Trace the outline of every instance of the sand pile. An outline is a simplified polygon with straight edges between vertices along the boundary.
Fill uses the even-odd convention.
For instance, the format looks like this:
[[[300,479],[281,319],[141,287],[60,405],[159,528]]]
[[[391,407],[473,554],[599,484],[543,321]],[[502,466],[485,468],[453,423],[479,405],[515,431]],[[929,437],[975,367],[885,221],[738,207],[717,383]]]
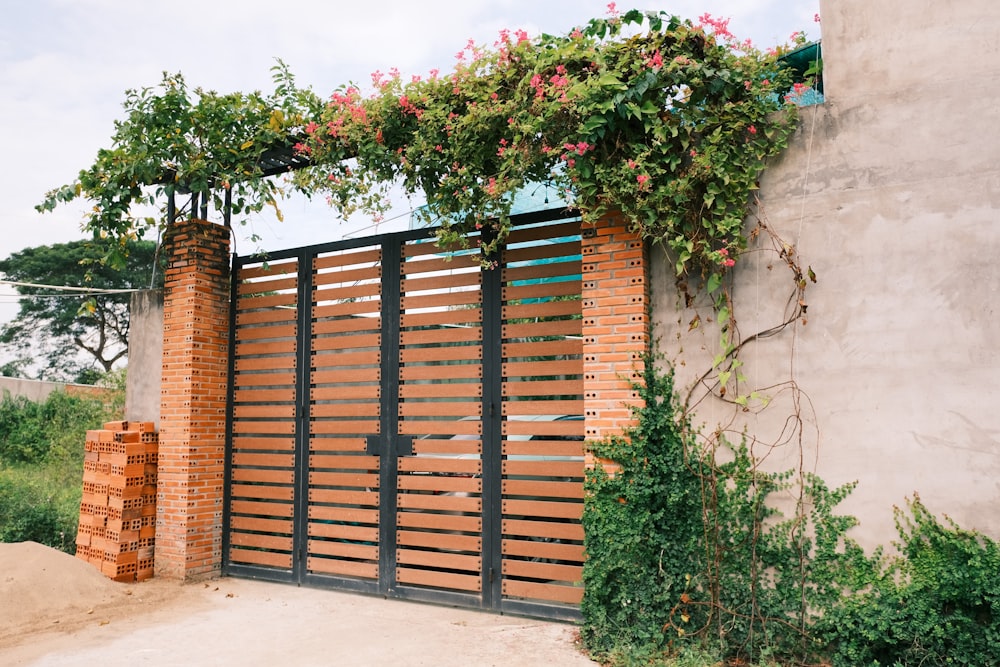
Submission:
[[[36,629],[41,625],[48,624],[76,615],[85,615],[97,608],[114,602],[122,597],[130,594],[131,585],[116,583],[107,578],[92,565],[63,552],[32,542],[0,543],[0,636],[27,626]]]

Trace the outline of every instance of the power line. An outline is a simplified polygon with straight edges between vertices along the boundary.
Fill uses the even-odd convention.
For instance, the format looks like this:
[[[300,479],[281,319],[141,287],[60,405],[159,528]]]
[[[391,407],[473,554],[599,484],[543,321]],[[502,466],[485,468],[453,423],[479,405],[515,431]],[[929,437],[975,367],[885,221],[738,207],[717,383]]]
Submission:
[[[61,286],[40,284],[20,282],[0,279],[0,284],[8,285],[16,287],[22,287],[71,292],[75,294],[61,295],[21,294],[18,296],[38,296],[42,297],[63,296],[72,296],[82,294],[100,295],[134,293],[147,290],[140,288],[117,289],[107,288],[92,288],[69,286]]]

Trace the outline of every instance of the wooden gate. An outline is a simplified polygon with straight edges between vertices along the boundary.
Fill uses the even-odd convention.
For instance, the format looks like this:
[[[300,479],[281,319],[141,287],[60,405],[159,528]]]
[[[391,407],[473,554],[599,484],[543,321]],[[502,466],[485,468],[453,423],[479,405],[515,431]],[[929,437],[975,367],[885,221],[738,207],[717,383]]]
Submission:
[[[520,216],[495,269],[481,270],[478,251],[444,252],[433,243],[432,231],[416,231],[234,259],[232,349],[222,568],[225,574],[337,587],[361,592],[575,620],[582,595],[583,407],[580,222],[551,213]]]

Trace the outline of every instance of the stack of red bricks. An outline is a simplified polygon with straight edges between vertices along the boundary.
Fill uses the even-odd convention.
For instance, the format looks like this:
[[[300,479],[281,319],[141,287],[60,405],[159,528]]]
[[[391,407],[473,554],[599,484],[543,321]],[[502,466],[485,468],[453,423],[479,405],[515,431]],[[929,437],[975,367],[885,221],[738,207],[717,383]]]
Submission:
[[[158,437],[152,422],[106,422],[103,429],[88,431],[86,435],[83,486],[76,556],[93,564],[107,576],[122,583],[140,581],[153,577],[153,558],[155,538]]]

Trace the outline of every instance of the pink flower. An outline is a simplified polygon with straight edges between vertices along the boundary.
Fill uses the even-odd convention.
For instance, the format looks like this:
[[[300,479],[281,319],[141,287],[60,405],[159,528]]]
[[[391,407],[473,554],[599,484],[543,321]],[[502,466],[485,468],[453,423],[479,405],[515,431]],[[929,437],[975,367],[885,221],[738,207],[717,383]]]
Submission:
[[[630,169],[634,169],[637,167],[637,163],[634,160],[630,159],[627,161],[627,165]]]
[[[689,153],[689,155],[693,158],[697,156],[697,152],[695,149],[691,149]]]
[[[610,2],[607,6],[607,12],[610,16],[615,17],[619,14],[617,9],[616,2]]]
[[[721,256],[725,257],[728,256],[729,252],[727,248],[721,248],[718,252]]]
[[[439,76],[440,70],[435,68],[430,70],[430,75],[432,79],[436,79]]]
[[[735,265],[735,260],[731,258],[730,258],[723,260],[722,264],[727,267],[731,267]]]
[[[751,90],[752,85],[751,81],[747,80],[744,82],[744,86],[747,91]]]
[[[815,23],[819,23],[821,22],[821,18],[819,13],[817,13],[814,15],[814,19],[813,19]]]
[[[318,124],[314,122],[309,122],[305,128],[305,132],[310,135],[314,133],[318,128]]]
[[[583,37],[583,33],[582,32],[579,28],[575,28],[570,34],[571,39],[578,39]]]
[[[751,133],[749,134],[756,134],[757,132],[757,130],[755,126],[754,125],[750,125],[747,130]]]
[[[662,67],[664,63],[662,56],[659,50],[656,50],[653,55],[646,59],[646,66],[652,69],[657,69]]]
[[[650,178],[647,174],[639,174],[636,178],[638,183],[641,187],[645,187]]]
[[[525,41],[528,41],[528,35],[526,31],[522,29],[518,29],[520,30],[515,31],[515,36],[517,40],[517,45]]]

